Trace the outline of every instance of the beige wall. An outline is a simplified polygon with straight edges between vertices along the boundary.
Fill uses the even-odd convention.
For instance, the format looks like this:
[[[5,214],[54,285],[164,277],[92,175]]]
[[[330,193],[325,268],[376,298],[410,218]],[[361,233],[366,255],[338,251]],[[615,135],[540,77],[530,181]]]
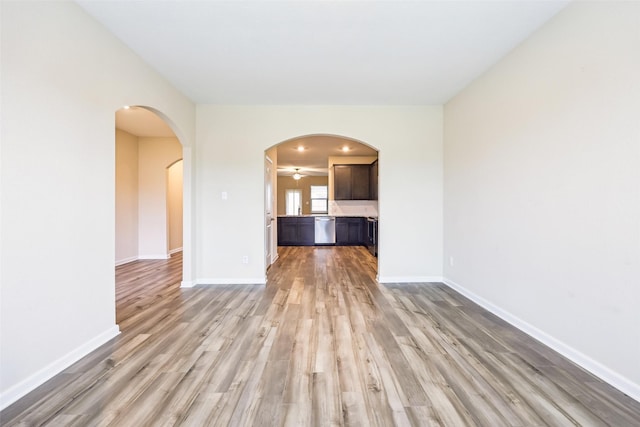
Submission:
[[[195,226],[198,231],[196,239],[196,283],[261,283],[265,281],[264,248],[264,153],[266,149],[294,137],[317,134],[344,136],[364,142],[378,150],[381,163],[379,195],[380,238],[379,275],[381,281],[429,281],[442,278],[442,107],[433,107],[283,106],[226,106],[198,105],[197,110],[197,181],[195,185],[198,204]],[[242,256],[249,256],[249,264],[242,264]],[[224,191],[228,196],[225,201],[221,196]]]
[[[278,208],[278,215],[286,215],[285,191],[288,189],[298,189],[302,190],[302,214],[311,214],[310,197],[310,187],[313,185],[328,185],[328,176],[306,176],[297,181],[288,176],[277,176]]]
[[[118,265],[138,259],[138,137],[116,128],[116,235],[115,264]]]
[[[139,189],[138,193],[139,231],[138,239],[139,259],[165,259],[169,256],[168,217],[168,202],[167,198],[168,192],[167,168],[182,157],[181,145],[176,138],[168,137],[140,137],[138,150],[139,160],[139,173],[138,177]]]
[[[183,162],[179,160],[182,154],[182,147],[176,138],[140,138],[116,128],[116,265],[139,259],[166,259],[170,253],[182,249],[183,196]]]
[[[167,168],[167,211],[168,217],[169,253],[174,253],[182,250],[183,243],[183,162],[181,159]]]
[[[574,2],[505,58],[448,103],[445,109],[445,275],[451,284],[629,394],[640,400],[640,309],[640,62],[640,2]]]
[[[0,52],[0,108],[2,116],[0,135],[2,158],[0,177],[2,207],[0,268],[0,409],[116,335],[114,268],[116,218],[115,214],[116,158],[114,112],[124,105],[144,105],[153,107],[170,119],[172,127],[185,146],[190,147],[194,139],[195,111],[193,104],[73,2],[1,2],[0,11],[2,48]]]

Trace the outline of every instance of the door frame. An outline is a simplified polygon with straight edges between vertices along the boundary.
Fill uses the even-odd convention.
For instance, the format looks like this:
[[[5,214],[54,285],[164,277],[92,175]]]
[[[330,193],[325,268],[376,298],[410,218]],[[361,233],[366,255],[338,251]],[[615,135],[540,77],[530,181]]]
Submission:
[[[267,271],[274,261],[273,250],[274,232],[275,228],[274,225],[275,221],[274,212],[274,193],[273,172],[274,164],[270,157],[265,154],[264,161],[264,208],[265,230],[265,248],[264,246],[265,271]]]

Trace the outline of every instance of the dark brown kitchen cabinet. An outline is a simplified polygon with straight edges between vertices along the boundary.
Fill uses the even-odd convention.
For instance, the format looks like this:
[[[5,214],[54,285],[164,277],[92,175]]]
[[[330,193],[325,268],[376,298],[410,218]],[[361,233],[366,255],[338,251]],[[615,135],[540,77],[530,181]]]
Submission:
[[[334,165],[334,200],[350,200],[352,196],[352,177],[351,166],[345,165]]]
[[[336,217],[336,245],[360,245],[364,244],[365,230],[365,219],[362,217]]]
[[[315,217],[303,217],[299,218],[298,227],[298,237],[299,245],[305,245],[303,246],[311,245],[315,244]]]
[[[278,217],[278,245],[283,246],[305,246],[314,245],[314,217]]]
[[[277,235],[278,233],[278,245],[295,245],[298,240],[298,227],[297,218],[278,218]]]
[[[370,200],[370,165],[364,164],[356,164],[354,165],[334,165],[334,200]]]
[[[378,162],[376,159],[370,166],[370,200],[378,200]]]

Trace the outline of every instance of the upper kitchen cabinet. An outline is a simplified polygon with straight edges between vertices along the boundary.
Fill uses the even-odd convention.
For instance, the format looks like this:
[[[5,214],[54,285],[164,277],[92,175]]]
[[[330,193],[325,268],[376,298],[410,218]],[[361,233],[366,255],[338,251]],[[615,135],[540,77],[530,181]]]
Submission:
[[[334,165],[334,200],[368,200],[371,198],[370,189],[370,165],[364,164],[354,164],[350,165]]]
[[[378,162],[376,159],[370,166],[370,196],[371,200],[378,200]]]
[[[378,162],[377,160],[370,164],[334,165],[334,200],[378,200]]]

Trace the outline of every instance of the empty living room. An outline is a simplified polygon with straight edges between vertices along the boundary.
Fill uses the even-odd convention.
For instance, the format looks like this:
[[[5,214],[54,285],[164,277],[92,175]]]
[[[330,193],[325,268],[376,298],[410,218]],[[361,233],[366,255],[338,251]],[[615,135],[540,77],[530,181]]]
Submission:
[[[0,1],[0,425],[98,426],[357,426],[640,426],[640,17],[639,1],[236,1]],[[324,220],[321,240],[313,227]]]

